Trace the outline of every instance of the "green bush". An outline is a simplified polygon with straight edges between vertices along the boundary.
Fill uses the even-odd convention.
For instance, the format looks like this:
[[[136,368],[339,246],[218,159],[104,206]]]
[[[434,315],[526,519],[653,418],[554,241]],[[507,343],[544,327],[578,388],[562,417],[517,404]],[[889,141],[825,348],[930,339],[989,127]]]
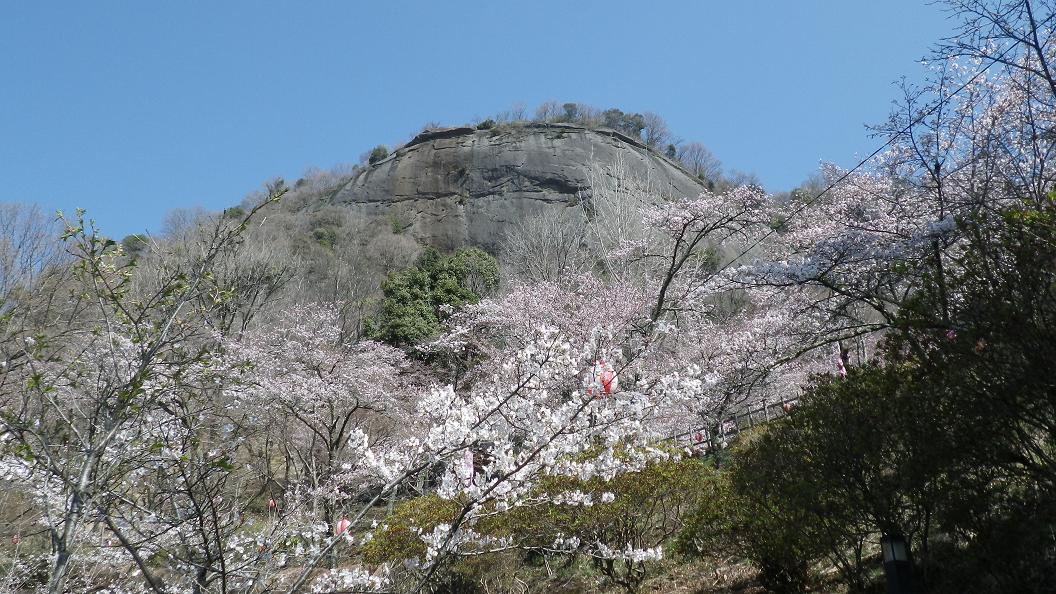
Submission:
[[[391,213],[387,218],[393,235],[400,235],[411,225],[406,223],[395,213]]]
[[[373,165],[384,159],[388,157],[389,153],[388,149],[383,145],[379,145],[372,149],[369,155],[368,160],[369,164]]]
[[[957,452],[933,431],[942,410],[922,397],[911,367],[873,365],[851,369],[847,378],[818,377],[791,414],[741,438],[717,480],[716,497],[704,499],[703,507],[696,511],[690,530],[679,538],[683,549],[707,556],[730,546],[760,570],[760,582],[771,592],[799,592],[811,581],[813,567],[824,559],[835,568],[852,592],[866,589],[876,565],[867,553],[883,532],[900,532],[921,551],[929,550],[931,524],[945,501],[957,496],[960,485],[955,487],[948,479],[950,470],[959,470]]]
[[[875,363],[850,369],[846,378],[817,377],[791,415],[737,445],[721,482],[725,489],[717,506],[698,510],[691,531],[680,539],[690,550],[705,551],[703,534],[723,535],[761,571],[761,580],[772,591],[794,591],[805,586],[811,565],[823,557],[836,567],[850,590],[865,590],[879,574],[879,561],[868,553],[883,533],[901,532],[910,544],[918,588],[931,592],[1056,592],[1056,454],[1056,384],[1050,371],[1056,363],[1056,207],[1044,205],[979,215],[979,220],[959,222],[966,241],[962,256],[942,270],[924,263],[916,292],[905,301]]]
[[[365,561],[374,564],[420,558],[425,557],[426,547],[418,534],[431,532],[438,525],[453,522],[462,504],[455,500],[444,500],[435,495],[427,495],[409,500],[397,506],[384,525],[375,532],[373,538],[363,546],[362,553]]]
[[[812,567],[824,556],[825,548],[813,527],[815,518],[795,501],[786,500],[786,493],[771,482],[782,472],[782,464],[771,458],[771,436],[765,431],[746,446],[742,445],[731,458],[731,464],[719,472],[713,472],[705,483],[704,494],[676,540],[678,550],[685,554],[724,560],[732,552],[749,560],[759,571],[759,581],[769,591],[781,593],[803,592],[810,581]]]
[[[476,303],[496,290],[499,280],[498,265],[494,258],[477,248],[462,249],[450,256],[445,256],[433,248],[427,248],[413,267],[389,275],[381,284],[383,296],[380,315],[367,326],[367,333],[371,338],[398,346],[416,344],[437,334],[446,310]]]
[[[333,228],[327,227],[318,227],[313,230],[312,233],[313,238],[316,242],[325,247],[331,249],[336,245],[337,239],[337,233]]]
[[[150,238],[144,234],[131,234],[121,240],[121,244],[126,254],[131,258],[135,258],[142,254],[149,246]]]
[[[593,505],[550,505],[543,508],[517,508],[490,519],[481,525],[490,535],[511,537],[526,549],[544,551],[549,548],[557,537],[576,537],[584,543],[600,541],[617,550],[628,544],[641,549],[665,546],[670,538],[683,529],[686,516],[697,507],[708,478],[704,461],[689,458],[652,463],[637,472],[621,474],[610,480],[595,478],[585,481],[568,477],[551,477],[543,482],[539,488],[540,494],[554,495],[576,491],[590,495]],[[591,565],[611,583],[629,592],[637,592],[648,573],[649,562],[617,560],[591,557]],[[606,493],[611,495],[611,501],[605,501]]]
[[[537,496],[551,496],[574,491],[590,495],[593,505],[557,504],[515,507],[501,513],[489,513],[474,524],[473,530],[485,536],[510,538],[523,553],[516,566],[530,565],[534,556],[554,557],[553,544],[556,538],[578,537],[585,545],[599,540],[617,549],[629,544],[639,548],[661,547],[683,528],[686,516],[709,491],[703,487],[710,478],[705,463],[697,458],[655,462],[636,472],[619,475],[611,480],[596,478],[585,481],[568,477],[548,477],[538,488]],[[423,556],[425,548],[418,536],[419,531],[429,532],[437,525],[453,522],[463,502],[442,500],[428,495],[402,504],[386,524],[364,548],[365,560],[372,563],[395,562]],[[650,562],[610,560],[584,555],[590,559],[590,566],[611,584],[629,592],[637,592],[648,573]],[[500,562],[500,553],[450,562],[447,580],[458,578],[470,582],[489,578],[489,571],[509,571],[510,567]],[[562,553],[570,564],[585,551]]]
[[[236,206],[224,210],[222,215],[225,219],[238,220],[243,219],[246,215],[246,211],[241,207]]]
[[[957,224],[964,243],[959,257],[948,259],[945,269],[932,268],[923,279],[922,288],[902,308],[898,330],[889,341],[889,357],[913,361],[919,399],[934,411],[931,428],[921,427],[919,441],[928,440],[937,468],[949,485],[931,523],[946,542],[923,568],[925,581],[937,591],[1009,592],[1056,591],[1056,516],[1052,503],[1056,498],[1056,385],[1056,290],[1056,200],[1051,194],[1046,201],[1025,203],[996,213],[982,212]]]

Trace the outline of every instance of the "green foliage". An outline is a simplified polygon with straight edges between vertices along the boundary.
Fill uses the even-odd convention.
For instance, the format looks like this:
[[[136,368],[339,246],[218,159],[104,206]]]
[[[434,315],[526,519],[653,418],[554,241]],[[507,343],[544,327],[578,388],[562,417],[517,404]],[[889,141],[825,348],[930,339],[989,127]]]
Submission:
[[[770,485],[768,492],[780,503],[779,511],[799,526],[814,549],[801,559],[827,557],[841,572],[846,583],[855,590],[865,589],[867,569],[863,563],[866,543],[878,541],[881,532],[898,533],[927,542],[927,523],[935,512],[946,485],[938,462],[950,462],[955,454],[930,437],[937,419],[927,400],[921,399],[910,369],[890,365],[852,369],[848,378],[820,377],[790,417],[747,446],[735,465],[734,480],[742,494],[754,493]]]
[[[401,503],[369,542],[363,546],[362,553],[365,561],[374,564],[412,559],[423,558],[426,552],[425,545],[419,536],[420,533],[430,533],[437,525],[453,522],[462,504],[455,500],[444,500],[435,495],[426,495]]]
[[[682,529],[684,518],[710,491],[705,488],[711,479],[706,461],[690,459],[655,462],[637,472],[622,474],[608,481],[598,478],[585,481],[567,477],[550,477],[539,486],[538,495],[551,497],[576,491],[590,496],[593,505],[565,504],[519,507],[484,516],[474,526],[473,530],[485,536],[510,538],[528,556],[520,563],[529,562],[532,555],[554,555],[551,549],[556,538],[578,537],[584,544],[600,540],[617,549],[629,544],[637,548],[659,547]],[[426,551],[417,533],[431,531],[435,526],[453,522],[463,502],[425,496],[403,503],[364,548],[365,559],[371,563],[394,562],[421,557]],[[612,584],[632,593],[638,591],[644,578],[648,575],[646,562],[607,560],[591,557],[591,566]],[[452,571],[464,577],[486,574],[499,555],[489,554],[475,563],[461,560]],[[566,553],[570,563],[580,552]]]
[[[587,543],[597,539],[615,549],[628,544],[639,549],[664,547],[671,536],[683,530],[685,517],[697,506],[709,478],[706,463],[698,459],[689,459],[655,462],[636,472],[621,474],[608,481],[598,478],[583,481],[558,477],[544,483],[542,489],[552,494],[563,492],[579,491],[590,495],[594,502],[591,506],[573,505],[550,506],[545,513],[520,509],[511,514],[504,528],[519,541],[544,549],[558,536],[575,537]],[[649,563],[644,561],[620,560],[591,557],[591,565],[612,584],[628,592],[638,592],[649,573]],[[602,497],[611,493],[612,501],[606,503]]]
[[[561,117],[561,121],[568,122],[575,122],[579,121],[580,117],[579,111],[581,107],[576,103],[570,102],[562,104],[563,113]]]
[[[781,233],[785,233],[789,230],[787,217],[779,214],[774,216],[769,225],[772,230]]]
[[[621,110],[613,108],[604,111],[602,115],[604,126],[618,131],[626,135],[636,139],[640,138],[642,130],[646,127],[643,114],[633,113],[625,113]]]
[[[225,219],[238,220],[243,219],[246,215],[246,211],[242,207],[236,206],[224,210],[222,215]]]
[[[834,566],[852,591],[863,591],[869,582],[868,543],[878,541],[881,532],[896,532],[926,543],[928,523],[936,515],[941,501],[957,492],[946,475],[957,457],[945,443],[932,437],[938,411],[920,395],[912,368],[889,365],[852,369],[846,380],[827,376],[819,377],[790,416],[744,436],[732,451],[729,464],[711,483],[712,497],[705,497],[679,541],[681,550],[698,555],[721,556],[730,547],[760,569],[760,582],[772,592],[802,592],[811,581],[813,567],[824,559]]]
[[[769,432],[764,431],[747,445],[736,450],[731,467],[709,477],[707,495],[703,496],[677,540],[679,550],[684,553],[723,559],[732,551],[746,558],[759,569],[759,580],[769,591],[786,593],[803,592],[810,579],[812,566],[824,555],[824,543],[817,541],[817,531],[813,529],[816,518],[796,504],[818,491],[811,484],[782,476],[789,461],[771,458],[774,443]],[[801,501],[788,501],[786,490],[771,483],[775,480],[795,482],[804,490],[796,496]]]
[[[598,537],[607,542],[631,543],[637,546],[653,546],[662,542],[680,526],[684,512],[688,512],[687,506],[694,506],[704,484],[708,479],[705,461],[693,458],[652,463],[637,472],[623,473],[610,480],[594,478],[585,481],[569,477],[550,477],[542,481],[539,492],[550,496],[575,491],[590,495],[594,505],[549,505],[543,513],[535,509],[515,509],[486,524],[490,533],[517,536],[521,541],[540,547],[549,546],[558,534],[577,536],[586,541]],[[601,502],[606,492],[614,497],[611,502]]]
[[[131,234],[122,239],[120,243],[125,253],[131,258],[136,258],[149,248],[149,244],[150,240],[148,236],[144,234]]]
[[[488,118],[478,124],[476,127],[479,130],[489,130],[495,128],[496,124],[495,119]]]
[[[927,276],[922,290],[902,309],[901,330],[891,339],[890,350],[918,365],[918,378],[943,430],[930,433],[931,447],[941,446],[942,471],[954,481],[935,518],[938,529],[953,540],[955,552],[950,557],[975,562],[960,571],[976,581],[971,590],[992,592],[1056,590],[1056,526],[1051,502],[1056,498],[1056,377],[1049,371],[1056,366],[1056,204],[1051,195],[1047,200],[959,222],[967,244],[954,266],[937,269]],[[939,575],[930,580],[941,584],[956,573],[934,561]],[[942,591],[964,591],[954,582]]]
[[[396,235],[402,234],[409,226],[409,224],[404,223],[397,214],[391,213],[388,217],[388,219],[392,233]]]
[[[450,256],[445,256],[429,247],[420,257],[415,266],[389,275],[381,284],[383,298],[379,318],[368,325],[367,332],[371,338],[399,346],[415,344],[433,336],[439,331],[439,324],[450,309],[477,303],[481,298],[494,292],[498,285],[498,265],[494,258],[476,248],[463,249]]]
[[[406,270],[392,274],[382,282],[381,287],[383,293],[382,310],[378,320],[367,323],[366,332],[371,338],[397,345],[414,344],[435,334],[439,328],[439,319],[433,303],[429,274],[416,266]]]
[[[438,305],[449,305],[457,308],[469,304],[478,302],[480,298],[491,294],[498,288],[499,278],[499,270],[496,260],[485,252],[477,248],[467,248],[458,251],[451,258],[439,258],[431,268],[434,285],[434,299]],[[435,256],[428,249],[422,258],[429,258]]]
[[[370,165],[373,165],[384,159],[388,157],[389,153],[388,149],[383,145],[379,145],[373,148],[369,154],[368,161]]]
[[[926,270],[883,345],[880,362],[850,369],[846,378],[819,376],[807,390],[797,408],[787,417],[746,438],[733,449],[731,459],[679,538],[682,551],[705,556],[730,546],[760,569],[760,580],[772,592],[798,592],[807,587],[813,565],[825,558],[853,592],[868,589],[878,563],[868,555],[883,533],[901,533],[911,545],[919,586],[927,592],[1054,591],[1056,582],[1056,463],[1056,377],[1044,371],[1056,367],[1056,211],[1051,201],[960,222],[966,243],[962,256]]]
[[[1053,531],[1056,526],[1056,504],[1050,494],[1025,492],[1014,488],[1004,499],[1004,504],[996,506],[986,515],[976,519],[977,530],[968,540],[950,539],[936,543],[931,554],[932,561],[927,574],[929,591],[939,593],[985,592],[990,593],[1017,592],[1052,592],[1056,583],[1056,565],[1053,561]],[[965,493],[969,499],[978,498],[975,494]]]
[[[330,227],[318,227],[312,230],[313,239],[321,245],[329,249],[333,249],[337,241],[337,234],[336,230]]]

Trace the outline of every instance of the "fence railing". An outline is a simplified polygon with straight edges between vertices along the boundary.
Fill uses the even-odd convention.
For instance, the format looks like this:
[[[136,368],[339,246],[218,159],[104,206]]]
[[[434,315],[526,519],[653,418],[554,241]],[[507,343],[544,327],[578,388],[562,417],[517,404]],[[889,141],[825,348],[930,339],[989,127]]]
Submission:
[[[722,449],[734,437],[741,432],[786,415],[798,404],[798,398],[788,398],[772,402],[766,401],[749,405],[742,411],[727,415],[718,422],[668,437],[668,441],[673,441],[696,448],[702,448],[707,454],[716,449]]]

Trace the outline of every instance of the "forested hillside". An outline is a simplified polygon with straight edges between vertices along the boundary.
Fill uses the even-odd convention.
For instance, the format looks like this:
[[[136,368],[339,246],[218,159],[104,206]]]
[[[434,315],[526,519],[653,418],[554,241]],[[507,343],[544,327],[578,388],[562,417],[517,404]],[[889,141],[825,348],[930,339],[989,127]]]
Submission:
[[[1056,108],[1054,5],[1040,2],[949,2],[962,24],[958,36],[938,46],[924,87],[906,87],[889,120],[876,127],[878,151],[850,170],[828,165],[793,193],[771,195],[750,177],[725,173],[702,145],[676,142],[658,116],[546,103],[533,119],[518,110],[462,128],[429,128],[402,147],[374,149],[359,166],[275,182],[221,213],[176,211],[160,234],[111,239],[81,211],[53,218],[28,205],[0,206],[0,591],[144,593],[561,592],[1048,592],[1056,590],[1056,191],[1053,184]]]

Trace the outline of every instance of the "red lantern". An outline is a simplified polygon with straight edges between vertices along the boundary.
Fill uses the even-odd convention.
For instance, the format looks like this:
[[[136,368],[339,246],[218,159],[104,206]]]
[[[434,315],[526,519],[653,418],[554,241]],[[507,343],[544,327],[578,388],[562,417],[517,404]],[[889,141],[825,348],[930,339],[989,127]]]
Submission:
[[[704,441],[704,436],[702,432],[699,431],[695,433],[694,438],[694,443],[699,444],[703,443]]]
[[[352,523],[346,518],[342,518],[336,523],[335,528],[335,535],[340,535],[346,532]]]
[[[603,361],[596,361],[594,368],[595,374],[594,378],[596,385],[600,386],[600,392],[599,396],[610,396],[617,390],[618,384],[618,378],[614,370]],[[595,396],[595,387],[588,387],[586,390],[587,395],[591,397]]]
[[[269,499],[267,503],[267,507],[269,511],[276,511],[277,509],[277,504],[276,500],[273,499]]]

